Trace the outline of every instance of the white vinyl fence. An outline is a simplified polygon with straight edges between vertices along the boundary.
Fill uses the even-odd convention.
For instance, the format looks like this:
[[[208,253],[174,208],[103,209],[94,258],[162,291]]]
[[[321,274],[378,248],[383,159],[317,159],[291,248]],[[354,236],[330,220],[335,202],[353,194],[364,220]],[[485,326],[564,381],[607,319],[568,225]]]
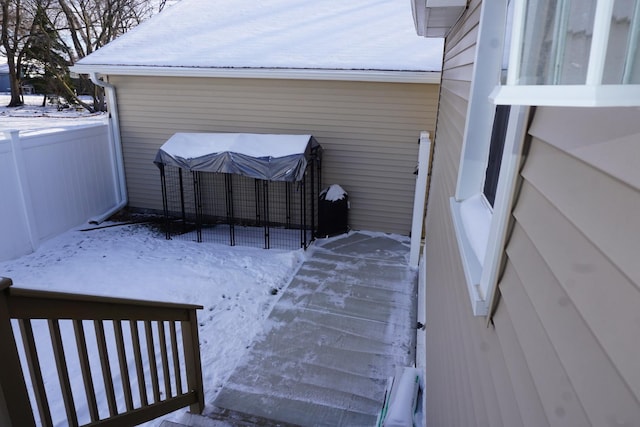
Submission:
[[[56,130],[56,129],[21,134],[17,131],[0,133],[0,261],[15,258],[34,251],[41,242],[82,224],[89,219],[106,211],[115,205],[118,197],[109,128],[107,124],[95,125]]]

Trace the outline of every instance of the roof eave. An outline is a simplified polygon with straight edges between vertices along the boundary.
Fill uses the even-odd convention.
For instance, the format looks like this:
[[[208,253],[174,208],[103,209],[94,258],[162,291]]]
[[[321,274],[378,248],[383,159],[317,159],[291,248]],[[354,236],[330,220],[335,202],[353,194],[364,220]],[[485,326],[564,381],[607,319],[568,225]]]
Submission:
[[[441,79],[441,72],[425,71],[362,70],[306,69],[264,68],[216,68],[194,67],[166,67],[144,66],[108,65],[82,64],[76,64],[69,69],[80,74],[88,74],[146,76],[189,77],[249,78],[270,79],[324,80],[383,82],[414,83],[422,83],[439,84]]]

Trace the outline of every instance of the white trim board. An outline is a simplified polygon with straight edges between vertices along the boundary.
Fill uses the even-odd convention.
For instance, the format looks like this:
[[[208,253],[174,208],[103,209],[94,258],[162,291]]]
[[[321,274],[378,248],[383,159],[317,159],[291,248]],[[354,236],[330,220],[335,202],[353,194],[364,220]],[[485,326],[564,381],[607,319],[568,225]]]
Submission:
[[[174,67],[126,66],[82,64],[77,64],[69,69],[79,74],[85,74],[98,73],[102,75],[158,76],[169,77],[204,77],[237,78],[276,79],[357,81],[379,82],[441,84],[441,73],[428,71],[422,72],[413,71],[355,70],[287,69],[251,68],[208,68]]]

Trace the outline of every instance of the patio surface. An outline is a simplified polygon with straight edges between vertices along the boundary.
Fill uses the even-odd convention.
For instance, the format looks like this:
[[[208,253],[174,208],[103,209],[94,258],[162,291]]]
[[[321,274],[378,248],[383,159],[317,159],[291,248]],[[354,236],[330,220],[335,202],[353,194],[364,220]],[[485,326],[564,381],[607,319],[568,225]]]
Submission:
[[[343,237],[316,241],[312,254],[303,264],[269,315],[264,330],[238,364],[214,402],[215,410],[208,417],[220,420],[225,419],[234,425],[368,426],[373,426],[384,399],[386,381],[394,372],[395,366],[412,366],[415,358],[415,343],[417,272],[408,266],[409,241],[401,242],[385,235],[353,232]]]

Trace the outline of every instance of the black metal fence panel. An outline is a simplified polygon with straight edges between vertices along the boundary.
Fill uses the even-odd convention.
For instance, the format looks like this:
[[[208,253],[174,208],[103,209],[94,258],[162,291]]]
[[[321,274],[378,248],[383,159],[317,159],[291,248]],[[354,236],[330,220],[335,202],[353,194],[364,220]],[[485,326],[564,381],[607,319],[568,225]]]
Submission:
[[[232,174],[188,171],[174,166],[160,164],[166,239],[177,238],[196,241],[234,245],[284,249],[307,248],[314,238],[318,222],[317,201],[320,184],[320,162],[314,159],[308,165],[301,181],[269,181]]]

